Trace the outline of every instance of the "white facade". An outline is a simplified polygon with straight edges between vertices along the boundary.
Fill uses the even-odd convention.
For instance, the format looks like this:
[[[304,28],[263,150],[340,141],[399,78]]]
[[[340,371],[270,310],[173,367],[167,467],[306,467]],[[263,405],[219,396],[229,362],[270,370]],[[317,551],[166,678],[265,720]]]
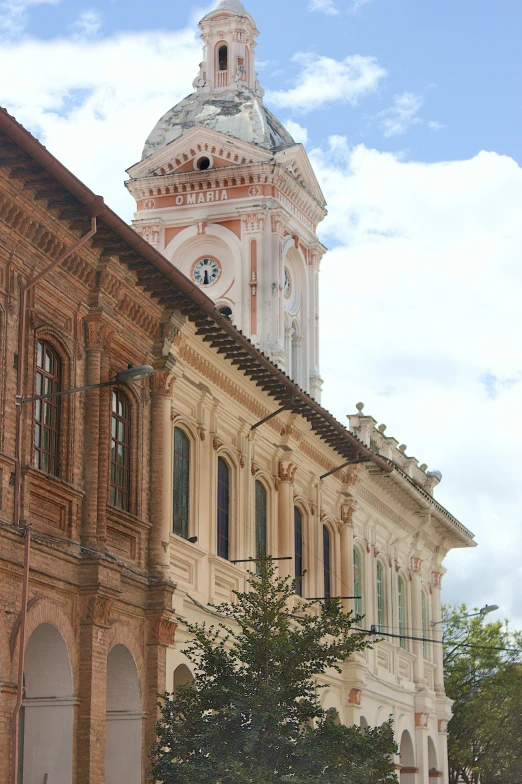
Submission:
[[[133,226],[187,276],[200,286],[249,338],[305,390],[319,400],[322,384],[319,368],[319,264],[325,250],[316,236],[317,225],[326,214],[324,198],[305,152],[264,106],[255,71],[255,40],[258,33],[250,16],[239,9],[240,3],[226,0],[200,23],[204,45],[204,59],[195,83],[197,92],[184,100],[162,118],[146,141],[143,160],[129,169],[131,180],[126,184],[138,204]]]

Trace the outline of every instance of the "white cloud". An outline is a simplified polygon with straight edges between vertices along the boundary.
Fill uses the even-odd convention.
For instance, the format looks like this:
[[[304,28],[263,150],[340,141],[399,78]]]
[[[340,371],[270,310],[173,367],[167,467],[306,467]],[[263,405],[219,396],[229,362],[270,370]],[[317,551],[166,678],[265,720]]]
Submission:
[[[522,379],[520,303],[522,299],[522,223],[522,169],[513,159],[484,151],[469,160],[429,164],[411,162],[361,146],[350,148],[344,138],[336,137],[325,150],[313,150],[310,156],[328,201],[329,213],[322,227],[322,240],[334,248],[324,259],[321,276],[322,373],[325,379],[324,404],[340,418],[355,411],[356,401],[365,401],[365,412],[388,425],[387,434],[408,445],[408,452],[444,474],[435,496],[475,533],[479,546],[472,550],[455,550],[447,557],[444,600],[465,600],[471,605],[500,604],[502,617],[509,616],[522,628],[522,594],[514,588],[522,577],[520,533],[522,526],[522,451]]]
[[[377,117],[383,130],[385,137],[389,137],[403,134],[412,126],[422,122],[418,114],[423,104],[422,97],[410,92],[405,92],[394,97],[394,105],[378,113]]]
[[[0,73],[10,73],[10,78],[0,80],[0,105],[4,106],[41,139],[44,144],[94,190],[104,195],[111,206],[130,218],[133,202],[122,186],[126,169],[140,158],[145,139],[161,116],[178,101],[192,91],[191,83],[196,73],[201,49],[193,29],[172,33],[126,34],[100,40],[75,42],[66,40],[42,41],[27,39],[0,48]]]
[[[373,2],[373,0],[353,0],[352,5],[350,10],[354,13],[367,4],[371,2]]]
[[[446,125],[437,121],[429,121],[427,126],[431,129],[429,130],[438,131],[443,129],[447,126]]]
[[[351,55],[340,61],[311,53],[298,53],[292,59],[302,67],[294,87],[287,90],[268,91],[266,99],[276,106],[307,112],[333,102],[356,104],[362,96],[375,90],[380,81],[388,74],[374,57]]]
[[[100,14],[94,10],[86,10],[81,13],[77,21],[71,26],[74,34],[75,40],[83,41],[96,36],[102,28],[102,19]]]
[[[28,21],[28,10],[31,6],[44,5],[57,5],[62,0],[4,0],[4,2],[0,2],[0,41],[9,41],[21,35],[25,29]]]
[[[308,8],[312,12],[318,12],[323,13],[329,15],[335,15],[339,14],[339,11],[332,0],[310,0]]]
[[[308,130],[290,119],[287,119],[283,124],[284,126],[289,132],[297,143],[302,143],[300,144],[306,145],[308,141]]]

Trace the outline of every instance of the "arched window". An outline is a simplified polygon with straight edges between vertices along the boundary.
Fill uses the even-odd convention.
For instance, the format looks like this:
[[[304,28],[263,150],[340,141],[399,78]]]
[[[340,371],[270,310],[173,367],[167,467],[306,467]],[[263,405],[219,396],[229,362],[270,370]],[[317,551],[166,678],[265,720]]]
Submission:
[[[226,462],[223,458],[218,458],[218,492],[217,515],[217,556],[228,560],[229,556],[229,525],[230,503],[230,473],[229,468]]]
[[[403,578],[399,576],[398,581],[398,623],[400,639],[400,647],[404,649],[406,648],[406,640],[404,639],[405,629],[405,605],[406,599],[405,584]]]
[[[294,552],[295,568],[296,590],[298,595],[303,596],[303,590],[302,578],[303,574],[303,524],[302,515],[299,509],[295,506],[294,511],[294,523],[295,545],[295,554]]]
[[[427,598],[426,593],[422,590],[421,601],[421,609],[422,627],[423,649],[423,655],[425,659],[429,659],[429,643],[427,642],[428,632],[428,611]]]
[[[303,343],[303,339],[300,335],[299,325],[297,321],[294,320],[292,324],[293,333],[292,338],[292,379],[294,382],[299,383],[301,368],[301,350]]]
[[[173,530],[175,534],[188,540],[189,530],[189,506],[190,484],[190,440],[181,428],[176,427],[174,431],[174,465],[173,488]]]
[[[353,551],[354,575],[354,594],[355,598],[354,603],[355,614],[360,616],[362,613],[362,580],[361,559],[361,555],[359,550],[356,546]]]
[[[267,492],[264,486],[260,481],[256,481],[255,486],[255,530],[256,552],[256,558],[261,559],[266,557],[267,553]],[[261,563],[258,561],[257,567],[259,572]]]
[[[381,631],[384,629],[385,621],[385,595],[384,576],[382,563],[378,560],[377,565],[377,622],[378,630]]]
[[[35,467],[55,476],[59,475],[60,398],[47,398],[49,399],[35,401],[34,457]],[[61,364],[58,356],[49,344],[43,341],[38,341],[37,348],[36,377],[36,395],[52,394],[60,391],[61,379]]]
[[[130,405],[126,396],[119,390],[112,391],[111,444],[110,490],[109,499],[112,505],[125,511],[129,511],[130,505],[130,441],[131,437],[130,418]]]
[[[224,306],[220,308],[219,307],[219,312],[224,316],[230,320],[232,320],[233,314],[233,313],[232,309],[228,306]]]
[[[331,596],[332,571],[331,573],[331,537],[327,526],[323,525],[323,564],[324,586],[324,595],[325,599],[329,599]]]
[[[219,47],[218,52],[218,68],[220,72],[227,71],[228,69],[228,47],[225,43]]]

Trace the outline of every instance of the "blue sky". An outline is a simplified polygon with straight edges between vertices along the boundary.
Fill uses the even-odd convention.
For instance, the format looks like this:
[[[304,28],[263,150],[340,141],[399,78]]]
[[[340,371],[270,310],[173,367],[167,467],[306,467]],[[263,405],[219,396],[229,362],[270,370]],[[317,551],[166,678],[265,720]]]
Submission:
[[[368,412],[416,457],[444,474],[435,496],[478,536],[479,548],[448,554],[444,598],[480,606],[494,603],[522,629],[522,593],[514,588],[522,581],[522,448],[522,319],[522,225],[521,54],[522,4],[515,0],[351,0],[245,0],[261,32],[256,58],[268,105],[306,147],[328,201],[329,213],[319,232],[330,251],[323,260],[321,276],[321,346],[325,404],[341,421],[362,400]],[[146,137],[161,115],[189,92],[201,58],[196,22],[213,5],[170,1],[0,0],[0,103],[32,130],[58,157],[128,221],[134,204],[122,185],[126,169],[138,160]]]
[[[282,3],[271,0],[251,0],[246,4],[262,32],[257,55],[262,65],[260,72],[264,87],[275,89],[294,77],[299,67],[290,60],[296,51],[316,52],[339,60],[353,53],[375,56],[388,73],[376,92],[353,111],[331,107],[310,118],[307,126],[313,143],[321,142],[326,122],[330,133],[348,134],[352,143],[380,144],[381,148],[395,152],[404,149],[403,139],[396,137],[382,140],[382,129],[375,115],[393,105],[395,96],[410,92],[424,102],[415,117],[423,121],[409,127],[408,150],[416,158],[428,161],[469,157],[486,148],[521,159],[522,139],[519,132],[522,110],[522,62],[519,33],[522,28],[522,5],[516,0],[422,0],[368,0],[356,9],[350,0],[337,0],[337,14],[306,11],[306,0],[292,0]],[[186,2],[155,1],[146,5],[136,0],[120,0],[86,3],[81,0],[63,0],[55,5],[36,5],[30,12],[27,34],[49,39],[70,35],[82,14],[92,11],[99,21],[99,36],[111,36],[115,31],[176,30],[194,20],[196,6]],[[430,130],[428,122],[444,125],[438,131]]]

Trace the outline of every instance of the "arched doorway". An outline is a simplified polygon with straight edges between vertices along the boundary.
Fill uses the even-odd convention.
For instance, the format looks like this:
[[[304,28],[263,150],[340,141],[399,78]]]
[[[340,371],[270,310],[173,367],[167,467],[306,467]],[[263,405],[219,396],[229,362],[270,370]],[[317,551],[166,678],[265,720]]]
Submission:
[[[173,692],[175,696],[177,689],[181,686],[192,683],[194,682],[194,678],[192,673],[188,667],[184,664],[181,664],[175,669],[173,679]]]
[[[405,730],[402,734],[399,751],[401,768],[400,775],[400,784],[415,784],[416,775],[415,761],[413,745],[409,732]]]
[[[428,768],[431,775],[439,772],[437,765],[437,755],[435,745],[431,737],[428,737]]]
[[[25,650],[25,666],[24,670],[25,692],[20,719],[20,784],[36,784],[47,781],[57,784],[72,784],[74,700],[72,674],[69,656],[65,640],[57,628],[51,624],[45,623],[37,627],[30,637]]]
[[[139,678],[134,658],[125,646],[118,644],[112,648],[108,656],[107,669],[106,734],[105,765],[105,784],[142,784],[142,714]]]

